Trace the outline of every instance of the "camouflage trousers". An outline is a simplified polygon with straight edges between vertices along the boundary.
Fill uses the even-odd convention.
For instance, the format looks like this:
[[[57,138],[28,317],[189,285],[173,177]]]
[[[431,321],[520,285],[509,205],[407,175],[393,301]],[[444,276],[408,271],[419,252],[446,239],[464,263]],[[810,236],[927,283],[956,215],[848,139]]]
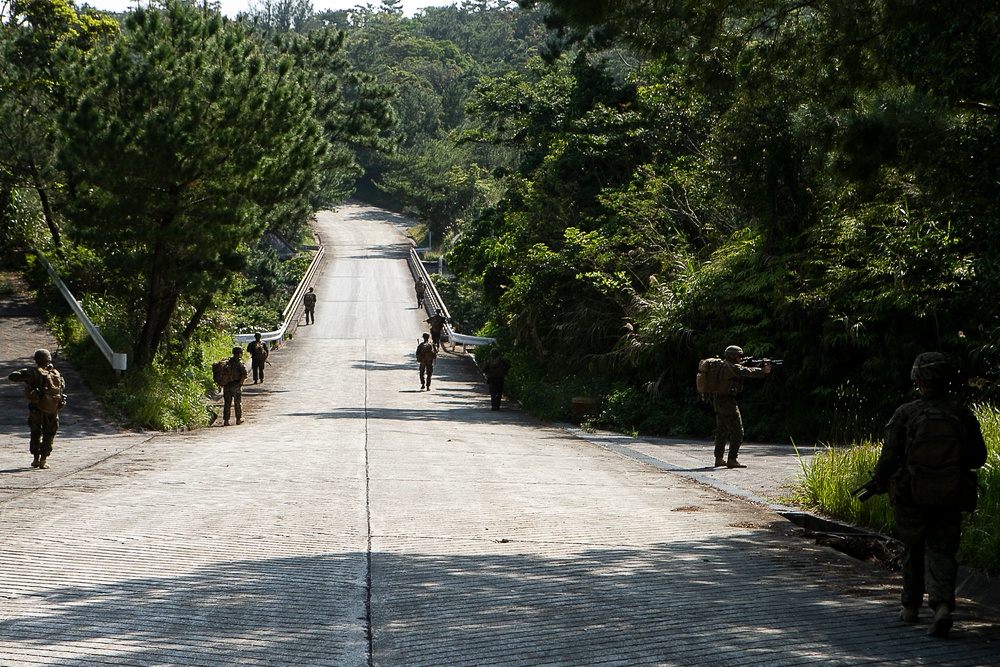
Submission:
[[[743,439],[744,432],[740,410],[735,396],[723,395],[715,395],[712,402],[716,415],[716,430],[714,454],[717,460],[725,458],[726,444],[729,443],[729,451],[728,460],[736,460]]]
[[[264,382],[264,368],[266,361],[262,360],[252,359],[252,374],[254,383],[260,382]]]
[[[48,457],[52,452],[54,438],[58,429],[59,423],[58,413],[45,413],[31,405],[29,409],[28,423],[30,434],[30,440],[29,444],[30,452],[33,456]]]
[[[900,599],[904,607],[920,608],[926,589],[929,607],[934,610],[939,604],[947,604],[953,611],[955,604],[955,593],[958,565],[956,557],[961,537],[961,511],[955,508],[897,506],[893,507],[898,539],[903,543],[902,570],[903,588]]]
[[[433,362],[419,362],[419,374],[421,382],[421,387],[425,387],[430,388],[433,369]]]
[[[242,407],[241,403],[242,397],[242,386],[238,382],[235,387],[227,386],[223,387],[224,407],[223,418],[224,416],[224,423],[228,423],[230,419],[231,410],[235,412],[236,421],[242,420]]]
[[[501,405],[505,379],[504,377],[494,377],[496,378],[491,378],[487,381],[491,397],[491,410],[499,410]]]

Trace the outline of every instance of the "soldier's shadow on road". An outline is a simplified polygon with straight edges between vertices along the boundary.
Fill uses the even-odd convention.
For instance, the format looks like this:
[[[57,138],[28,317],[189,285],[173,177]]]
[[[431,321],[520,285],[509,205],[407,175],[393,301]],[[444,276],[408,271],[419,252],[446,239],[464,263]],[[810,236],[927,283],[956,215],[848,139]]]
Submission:
[[[894,593],[883,586],[891,575],[860,567],[825,549],[790,550],[788,540],[761,526],[728,537],[713,536],[638,547],[577,547],[548,558],[500,533],[492,540],[467,540],[474,553],[349,551],[301,557],[219,560],[175,576],[131,576],[129,567],[101,584],[39,588],[32,606],[9,609],[0,625],[4,646],[17,655],[58,651],[63,667],[85,667],[105,656],[122,665],[282,665],[458,665],[496,664],[501,650],[506,664],[604,664],[665,665],[805,664],[819,659],[826,664],[912,663],[916,629],[896,622]],[[961,664],[994,664],[997,629],[981,623],[976,631],[962,631],[960,618],[950,650],[962,650]],[[643,516],[634,516],[623,534],[642,530]]]

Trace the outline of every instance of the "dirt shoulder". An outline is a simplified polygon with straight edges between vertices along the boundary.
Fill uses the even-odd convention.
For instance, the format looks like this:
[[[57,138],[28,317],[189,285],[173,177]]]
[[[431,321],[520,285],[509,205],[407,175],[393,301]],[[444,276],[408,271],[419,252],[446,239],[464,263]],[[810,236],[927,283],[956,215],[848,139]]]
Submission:
[[[7,381],[7,376],[15,370],[34,365],[32,357],[35,350],[42,348],[49,349],[54,355],[54,365],[65,377],[69,402],[60,415],[60,431],[57,438],[79,438],[120,432],[110,422],[106,413],[75,368],[60,354],[58,342],[46,326],[33,300],[20,280],[6,273],[5,282],[12,282],[22,288],[15,294],[0,294],[0,443],[8,445],[23,438],[25,452],[27,452],[27,406],[23,398],[23,384]]]

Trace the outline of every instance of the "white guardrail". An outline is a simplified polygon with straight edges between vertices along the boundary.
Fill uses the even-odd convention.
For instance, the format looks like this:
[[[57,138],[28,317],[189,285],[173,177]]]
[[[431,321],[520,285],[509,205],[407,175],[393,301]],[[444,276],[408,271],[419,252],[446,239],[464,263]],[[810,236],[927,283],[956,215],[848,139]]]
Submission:
[[[83,310],[81,305],[69,290],[56,272],[54,268],[41,252],[36,252],[48,272],[53,283],[76,315],[77,319],[81,322],[102,353],[112,366],[114,371],[122,372],[127,369],[127,355],[123,353],[116,353],[105,340],[96,326],[92,322]]]
[[[303,295],[312,281],[325,254],[325,246],[320,245],[309,267],[296,288],[282,314],[282,323],[278,330],[267,332],[260,332],[262,342],[269,342],[282,341],[296,314]],[[249,343],[255,339],[256,333],[247,333],[233,335],[235,341],[241,344]]]
[[[450,314],[414,247],[411,245],[409,252],[409,264],[415,279],[423,278],[428,289],[425,295],[424,306],[429,315],[435,314],[439,309],[444,316],[450,320]],[[463,349],[467,346],[482,346],[496,343],[496,339],[491,337],[481,337],[456,333],[447,322],[444,329],[444,336],[453,348],[457,345],[461,345]]]
[[[49,274],[52,281],[100,350],[115,371],[122,372],[127,369],[127,354],[114,352],[85,312],[80,303],[73,295],[59,276],[52,265],[39,251],[38,256]],[[260,334],[263,341],[271,342],[282,340],[295,315],[303,293],[313,278],[325,253],[325,247],[320,245],[317,252],[305,274],[299,283],[282,314],[282,326],[277,330]],[[241,343],[247,343],[255,339],[255,333],[234,335],[234,339]]]

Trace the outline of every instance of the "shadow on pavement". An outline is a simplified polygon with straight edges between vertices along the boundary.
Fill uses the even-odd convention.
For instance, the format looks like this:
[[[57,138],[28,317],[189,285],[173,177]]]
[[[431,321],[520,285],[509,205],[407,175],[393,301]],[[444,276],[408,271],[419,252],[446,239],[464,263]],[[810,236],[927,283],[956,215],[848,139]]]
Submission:
[[[998,631],[967,607],[958,609],[952,641],[945,644],[923,637],[927,622],[910,627],[896,621],[896,604],[875,570],[856,579],[857,566],[825,550],[790,551],[786,540],[767,528],[736,537],[641,547],[582,548],[568,557],[551,558],[521,551],[517,542],[461,540],[461,546],[478,554],[350,552],[308,557],[220,562],[178,577],[144,576],[98,585],[47,589],[26,595],[44,595],[57,613],[21,615],[10,605],[0,626],[8,657],[66,651],[58,663],[66,667],[90,667],[101,654],[131,667],[168,664],[257,665],[366,665],[364,564],[370,559],[375,589],[371,591],[373,665],[591,664],[692,665],[913,664],[920,646],[935,650],[934,665],[995,665]]]

